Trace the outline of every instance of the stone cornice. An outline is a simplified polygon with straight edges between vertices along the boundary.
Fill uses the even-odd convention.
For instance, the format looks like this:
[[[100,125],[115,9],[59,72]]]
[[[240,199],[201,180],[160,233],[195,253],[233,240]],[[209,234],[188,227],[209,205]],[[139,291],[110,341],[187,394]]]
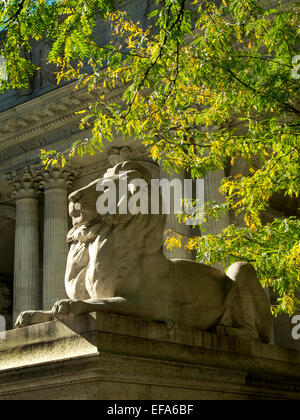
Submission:
[[[27,140],[37,135],[40,135],[50,130],[58,127],[69,121],[76,120],[76,116],[73,111],[72,113],[64,116],[60,118],[55,118],[52,120],[42,123],[31,128],[27,130],[22,131],[17,134],[2,139],[0,135],[0,150],[2,150],[12,146],[14,146]]]
[[[0,150],[4,150],[9,147],[14,146],[32,138],[72,122],[80,122],[80,116],[75,112],[83,109],[97,98],[97,94],[88,93],[86,89],[75,90],[76,83],[74,82],[56,89],[1,113],[0,114]],[[112,91],[106,93],[108,101],[117,101],[121,99],[122,90],[117,88]]]

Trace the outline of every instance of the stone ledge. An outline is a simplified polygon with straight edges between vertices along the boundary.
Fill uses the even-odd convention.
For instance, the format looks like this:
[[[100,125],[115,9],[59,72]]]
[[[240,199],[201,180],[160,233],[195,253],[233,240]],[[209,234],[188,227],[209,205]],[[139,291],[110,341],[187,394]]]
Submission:
[[[63,320],[7,332],[6,339],[0,341],[0,399],[13,399],[18,396],[22,399],[38,398],[45,399],[50,391],[51,399],[84,399],[88,398],[103,399],[179,399],[184,398],[188,399],[285,398],[300,398],[300,353],[296,351],[239,339],[194,331],[179,327],[168,328],[166,324],[148,322],[112,315],[98,313],[79,317],[68,317]],[[83,392],[80,383],[87,391]]]

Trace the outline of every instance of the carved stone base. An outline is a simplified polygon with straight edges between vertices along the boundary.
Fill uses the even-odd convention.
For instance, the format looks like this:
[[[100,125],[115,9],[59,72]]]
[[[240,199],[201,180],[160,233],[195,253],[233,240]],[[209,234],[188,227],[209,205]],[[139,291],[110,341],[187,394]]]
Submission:
[[[300,352],[258,343],[193,331],[186,329],[173,327],[158,323],[150,323],[107,314],[93,314],[76,318],[70,317],[63,320],[7,332],[5,337],[0,335],[0,400],[31,399],[54,399],[136,400],[163,399],[169,400],[182,399],[300,399]]]

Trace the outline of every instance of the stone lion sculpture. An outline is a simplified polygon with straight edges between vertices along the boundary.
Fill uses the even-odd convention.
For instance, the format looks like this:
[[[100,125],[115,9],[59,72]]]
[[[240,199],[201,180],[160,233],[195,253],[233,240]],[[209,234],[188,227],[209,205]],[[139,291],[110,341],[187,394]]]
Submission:
[[[226,274],[216,268],[188,260],[167,260],[163,253],[163,235],[165,224],[165,216],[148,214],[108,214],[104,216],[97,212],[95,203],[99,197],[96,187],[101,180],[97,180],[87,186],[69,195],[69,212],[73,222],[73,229],[69,232],[67,240],[71,245],[66,268],[65,285],[69,299],[57,302],[51,311],[24,311],[18,318],[16,324],[17,328],[52,320],[71,314],[78,315],[101,311],[134,317],[145,320],[171,323],[203,331],[209,331],[254,340],[270,342],[271,316],[268,300],[259,282],[254,268],[249,263],[237,263],[230,267]],[[149,184],[151,180],[151,173],[137,162],[123,162],[108,170],[103,179],[113,180],[118,185],[120,174],[126,173],[129,181],[133,179],[143,179]]]

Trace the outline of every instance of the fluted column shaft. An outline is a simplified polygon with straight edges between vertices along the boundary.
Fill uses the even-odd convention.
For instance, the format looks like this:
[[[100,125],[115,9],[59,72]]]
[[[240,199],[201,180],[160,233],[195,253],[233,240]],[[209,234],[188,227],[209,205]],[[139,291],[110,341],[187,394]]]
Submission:
[[[36,179],[37,174],[29,168],[25,168],[24,172],[20,174],[14,172],[12,177],[8,178],[13,188],[13,196],[16,201],[16,216],[15,239],[14,287],[13,310],[13,319],[15,321],[20,312],[28,310],[36,310],[40,309],[39,278],[39,244],[38,221],[38,185]]]
[[[16,201],[16,220],[15,243],[14,293],[14,321],[21,311],[39,309],[39,249],[38,226],[38,200],[35,198],[23,198]]]
[[[218,170],[216,171],[212,171],[208,173],[205,177],[205,201],[209,201],[216,202],[221,205],[225,202],[226,198],[225,196],[221,194],[219,190],[221,186],[223,180],[225,176],[224,170]],[[207,233],[214,234],[220,234],[224,229],[230,225],[230,218],[228,213],[225,213],[215,220],[216,219],[209,218],[206,224],[205,228]]]
[[[45,204],[44,223],[44,251],[43,274],[43,309],[48,310],[52,308],[55,302],[66,297],[64,281],[68,250],[68,246],[66,239],[68,228],[68,203],[67,199],[68,191],[68,186],[70,185],[69,172],[58,170],[54,170],[47,176],[44,185]]]
[[[187,249],[186,245],[191,237],[195,234],[195,230],[192,226],[184,224],[179,222],[178,215],[174,213],[174,192],[172,189],[171,191],[170,197],[171,201],[171,207],[170,205],[171,214],[166,216],[166,224],[165,228],[168,233],[167,237],[178,236],[178,234],[181,238],[181,247],[170,250],[165,247],[164,250],[164,254],[167,258],[172,259],[186,259],[195,260],[195,254]],[[168,179],[170,182],[175,179],[180,179],[183,186],[184,180],[189,177],[183,172],[179,174],[164,172],[166,171],[160,170],[160,179]],[[184,193],[184,191],[181,192]]]

